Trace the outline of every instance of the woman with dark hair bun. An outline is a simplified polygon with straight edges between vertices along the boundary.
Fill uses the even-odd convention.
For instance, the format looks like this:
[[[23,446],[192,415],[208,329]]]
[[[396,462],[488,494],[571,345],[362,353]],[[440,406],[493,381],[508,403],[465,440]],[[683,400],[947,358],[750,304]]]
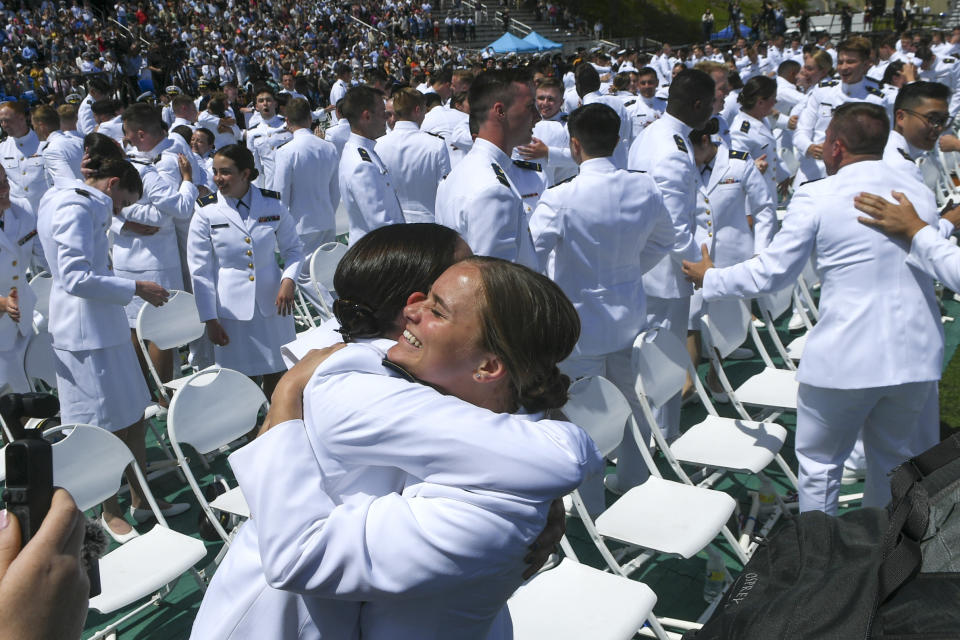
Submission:
[[[764,76],[754,76],[747,81],[738,97],[740,111],[734,119],[731,129],[732,149],[738,151],[746,151],[754,161],[766,160],[766,167],[758,165],[766,179],[766,183],[773,199],[777,202],[778,192],[785,197],[792,176],[777,151],[777,143],[769,124],[767,118],[773,114],[777,98],[777,83],[774,79]]]
[[[263,388],[269,398],[285,367],[280,352],[281,346],[295,337],[295,330],[292,316],[295,278],[303,258],[301,246],[292,218],[276,192],[252,186],[258,174],[252,154],[245,146],[233,144],[218,150],[213,158],[213,173],[218,192],[198,199],[188,236],[188,263],[200,317],[206,324],[207,334],[214,346],[214,358],[217,365],[237,370],[250,376],[263,376]],[[274,258],[277,246],[285,267],[281,270]]]
[[[356,319],[340,314],[346,328],[365,334],[365,322],[382,323],[400,333],[398,342],[376,338],[307,354],[278,384],[264,431],[258,439],[231,457],[231,464],[257,521],[243,525],[208,590],[193,627],[193,638],[281,637],[285,629],[296,629],[304,637],[353,637],[399,639],[464,638],[508,638],[510,622],[504,603],[525,577],[524,561],[544,527],[553,502],[602,467],[600,457],[589,437],[571,424],[538,418],[566,403],[569,380],[555,366],[570,354],[579,336],[579,317],[555,283],[523,266],[495,258],[469,257],[448,267],[424,293],[412,292],[400,315],[376,314],[376,308],[363,309]],[[385,239],[404,225],[393,225],[366,235],[355,248],[383,233]],[[392,261],[370,244],[367,256],[382,267]],[[340,274],[376,273],[366,266],[349,263]],[[350,289],[343,280],[336,291]]]

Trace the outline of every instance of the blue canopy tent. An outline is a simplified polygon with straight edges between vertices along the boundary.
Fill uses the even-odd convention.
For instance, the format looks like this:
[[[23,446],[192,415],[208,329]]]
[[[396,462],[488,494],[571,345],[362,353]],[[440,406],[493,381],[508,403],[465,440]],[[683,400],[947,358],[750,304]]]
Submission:
[[[732,40],[734,37],[734,33],[732,25],[714,33],[710,37],[711,40]],[[745,25],[740,25],[740,35],[745,38],[749,38],[753,32],[751,28]]]
[[[536,46],[521,39],[508,32],[494,42],[487,46],[497,54],[510,53],[521,53],[534,52],[538,50]]]
[[[562,48],[563,45],[544,37],[535,31],[532,31],[522,40],[536,46],[538,51],[543,51]]]

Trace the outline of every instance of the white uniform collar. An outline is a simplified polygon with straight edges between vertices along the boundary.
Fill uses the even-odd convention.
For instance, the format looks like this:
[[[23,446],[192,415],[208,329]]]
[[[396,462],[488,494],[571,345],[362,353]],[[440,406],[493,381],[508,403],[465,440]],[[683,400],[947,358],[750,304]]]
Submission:
[[[366,149],[368,151],[374,151],[375,147],[376,141],[357,134],[351,131],[350,135],[348,140],[359,147]]]
[[[39,139],[36,134],[34,130],[29,129],[27,133],[23,136],[15,138],[13,139],[18,147],[22,147],[26,145],[37,144],[39,143]]]
[[[682,134],[685,140],[689,134],[693,129],[693,128],[684,123],[674,116],[665,111],[659,120],[669,123],[670,128]]]
[[[510,166],[512,162],[508,155],[502,150],[487,139],[476,137],[470,152],[476,151],[491,158],[491,159],[499,164],[502,168]]]
[[[300,128],[293,132],[292,136],[297,137],[312,136],[314,135],[309,128]]]
[[[892,129],[889,134],[888,145],[891,145],[906,152],[914,162],[921,157],[925,156],[927,152],[910,144],[902,134]]]
[[[405,120],[397,120],[394,124],[393,131],[419,131],[420,129],[418,125],[414,122]]]
[[[580,169],[580,174],[590,174],[611,173],[617,170],[610,156],[587,159],[579,165]]]

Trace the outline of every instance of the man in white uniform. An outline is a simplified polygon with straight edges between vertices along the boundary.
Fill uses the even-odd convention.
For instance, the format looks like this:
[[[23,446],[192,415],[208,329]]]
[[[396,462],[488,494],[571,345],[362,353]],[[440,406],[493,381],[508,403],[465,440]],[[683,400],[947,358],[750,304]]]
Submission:
[[[48,188],[59,182],[80,179],[82,175],[80,171],[83,152],[83,142],[81,138],[60,130],[60,117],[57,111],[47,106],[42,106],[35,109],[31,117],[35,127],[39,130],[41,126],[50,129],[41,152],[44,168],[44,173]]]
[[[350,65],[341,63],[337,66],[336,71],[337,79],[331,88],[329,98],[329,105],[326,109],[330,112],[334,125],[337,121],[338,117],[335,112],[336,105],[344,98],[350,86],[352,74],[352,70]]]
[[[258,89],[255,96],[255,103],[257,111],[261,117],[261,122],[246,131],[246,145],[254,155],[255,165],[259,174],[254,184],[259,187],[264,187],[272,183],[276,148],[288,141],[292,136],[285,126],[284,118],[277,114],[277,102],[270,87],[265,86]]]
[[[676,235],[677,253],[673,256],[666,256],[642,278],[647,298],[647,326],[659,326],[673,333],[679,341],[686,342],[690,299],[693,289],[682,275],[679,257],[695,260],[699,251],[694,239],[697,192],[701,185],[700,173],[696,166],[689,140],[691,130],[704,128],[714,109],[715,84],[707,73],[694,69],[680,72],[671,84],[666,113],[655,122],[648,126],[643,136],[630,147],[629,169],[646,171],[656,182],[661,192]],[[679,435],[680,393],[656,410],[655,416],[669,438]],[[640,483],[644,476],[636,475],[633,466],[618,465],[617,486],[624,491]]]
[[[449,155],[444,140],[437,135],[421,131],[419,127],[424,117],[424,97],[420,92],[407,88],[393,93],[393,106],[396,119],[393,129],[377,141],[375,149],[392,177],[406,222],[434,222],[437,189],[439,184],[451,171]]]
[[[0,106],[0,125],[7,137],[0,145],[0,157],[10,183],[12,197],[29,201],[32,210],[36,212],[40,201],[47,188],[42,155],[41,142],[36,133],[28,127],[25,108],[21,102],[2,102]]]
[[[767,249],[754,258],[731,267],[715,270],[706,254],[702,263],[684,263],[684,270],[695,283],[702,284],[705,302],[725,297],[751,298],[792,285],[813,251],[822,284],[820,320],[810,333],[797,375],[799,383],[796,449],[799,466],[800,511],[836,512],[843,466],[862,428],[867,467],[864,506],[883,506],[890,500],[888,474],[898,463],[929,448],[939,439],[936,421],[922,419],[927,402],[934,396],[942,365],[943,333],[931,277],[907,263],[908,250],[877,233],[864,233],[852,200],[863,190],[886,194],[892,187],[909,195],[928,224],[937,223],[933,195],[913,176],[893,169],[881,160],[889,124],[884,107],[857,101],[835,109],[823,143],[823,158],[831,177],[801,187],[794,195],[781,229]]]
[[[636,377],[630,362],[633,340],[646,326],[646,308],[642,275],[674,248],[673,227],[654,179],[642,173],[616,169],[610,157],[619,141],[619,118],[612,109],[599,103],[579,107],[568,119],[573,154],[581,169],[578,176],[548,189],[533,213],[530,225],[540,269],[565,291],[581,318],[581,336],[571,356],[559,366],[572,378],[600,375],[610,378],[632,402],[639,417],[641,412],[634,388]],[[604,507],[602,486],[599,482],[580,489],[591,513],[600,513]],[[619,459],[629,466],[639,454],[628,454],[625,450],[637,447],[631,433]]]
[[[520,194],[507,173],[512,162],[508,154],[517,146],[529,142],[534,120],[537,116],[533,88],[525,75],[507,71],[494,71],[480,74],[470,89],[471,122],[475,124],[478,134],[470,151],[441,184],[437,192],[436,221],[456,230],[476,254],[502,258],[534,268],[537,262]]]
[[[294,134],[291,140],[278,148],[276,155],[276,168],[271,189],[280,194],[281,202],[286,205],[296,223],[297,233],[303,246],[304,259],[296,282],[304,295],[319,307],[316,289],[310,285],[309,258],[320,245],[336,240],[336,228],[335,213],[340,201],[340,189],[338,175],[339,156],[333,144],[313,134],[311,127],[312,118],[309,105],[305,99],[293,99],[286,107],[287,128]]]
[[[385,109],[382,95],[374,89],[361,85],[350,89],[340,105],[340,111],[350,123],[351,134],[343,148],[339,166],[339,178],[340,192],[350,223],[349,242],[354,243],[370,230],[383,226],[405,222],[401,206],[386,167],[375,150],[375,140],[384,134],[386,121]]]

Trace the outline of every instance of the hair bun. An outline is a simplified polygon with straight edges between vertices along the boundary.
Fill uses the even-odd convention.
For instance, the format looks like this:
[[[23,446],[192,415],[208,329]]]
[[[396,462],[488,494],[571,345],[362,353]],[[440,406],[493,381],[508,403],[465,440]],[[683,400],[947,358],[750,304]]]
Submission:
[[[368,306],[364,304],[345,299],[336,299],[333,304],[333,312],[340,325],[338,331],[343,337],[345,342],[350,342],[356,339],[365,338],[372,338],[380,336],[382,332],[373,310]]]
[[[519,402],[528,412],[539,412],[559,408],[565,405],[568,399],[568,390],[571,382],[569,377],[561,372],[555,365],[541,377],[525,388],[520,389],[519,396]]]

